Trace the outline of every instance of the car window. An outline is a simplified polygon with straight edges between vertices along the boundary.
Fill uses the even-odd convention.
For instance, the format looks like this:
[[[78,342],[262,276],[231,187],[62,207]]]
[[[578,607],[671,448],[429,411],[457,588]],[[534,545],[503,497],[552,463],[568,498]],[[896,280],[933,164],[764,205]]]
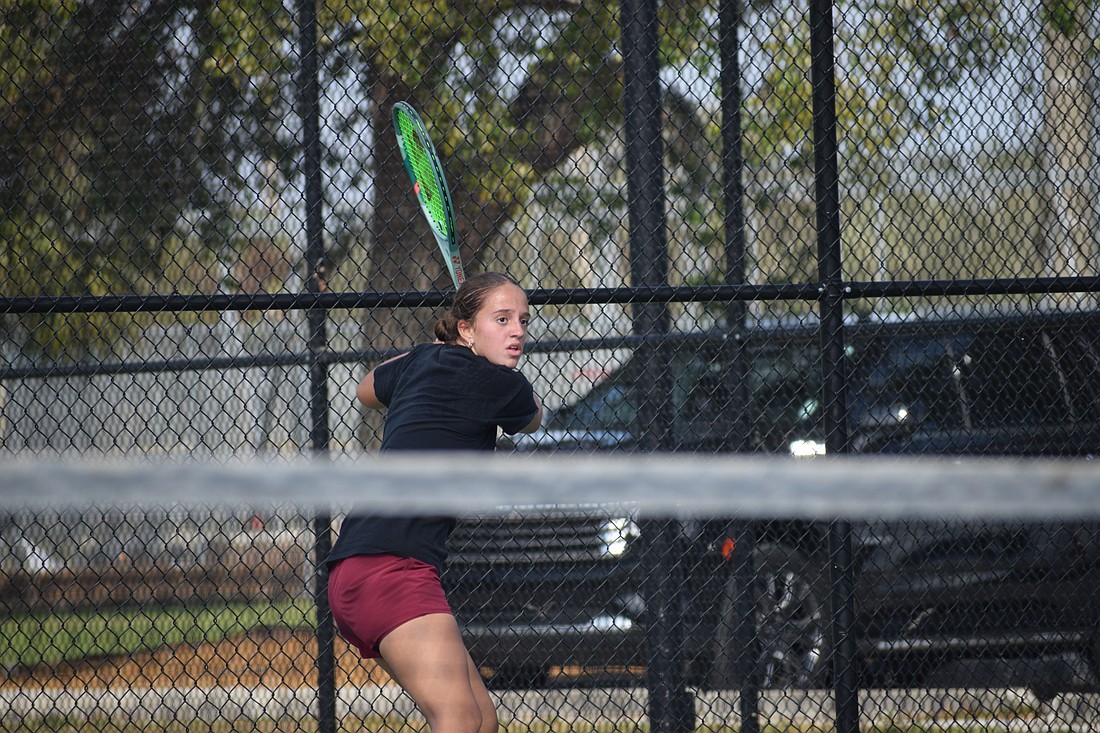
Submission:
[[[1070,422],[1100,422],[1100,346],[1089,332],[1073,330],[1051,334],[1050,340],[1052,351],[1056,354],[1065,383],[1063,388],[1070,410],[1066,417]]]
[[[634,381],[629,384],[620,382],[595,390],[573,406],[563,417],[564,425],[569,428],[590,431],[604,429],[625,430],[629,428],[635,417],[637,401],[634,397]]]
[[[720,432],[725,408],[729,400],[723,381],[723,367],[710,349],[674,354],[668,365],[670,378],[666,381],[672,392],[663,398],[663,407],[672,411],[674,447],[689,447],[701,436]],[[613,377],[611,382],[602,385],[561,413],[561,421],[569,430],[584,431],[612,430],[627,431],[632,429],[641,403],[636,363],[631,361]]]
[[[963,359],[963,385],[974,427],[999,427],[1017,425],[1037,425],[1065,421],[1069,408],[1060,385],[1064,377],[1047,342],[1039,331],[1024,331],[1017,333],[980,334],[968,348]]]
[[[673,423],[673,440],[679,446],[695,449],[704,448],[716,448],[724,444],[735,424],[735,416],[730,413],[731,395],[727,375],[728,365],[724,364],[719,354],[703,350],[674,360]]]
[[[766,342],[750,352],[746,376],[748,399],[745,415],[734,414],[733,383],[729,365],[720,348],[704,347],[675,354],[669,363],[671,392],[667,398],[672,420],[672,444],[675,449],[718,450],[730,444],[742,444],[739,425],[749,424],[748,445],[758,450],[786,451],[791,440],[818,433],[822,412],[818,403],[820,384],[817,342],[791,341]],[[594,433],[603,430],[632,431],[639,404],[637,369],[632,361],[606,383],[560,414],[561,425],[570,431]]]
[[[912,434],[937,432],[944,441],[950,434],[962,438],[975,430],[1100,419],[1100,345],[1081,331],[1067,330],[1045,335],[1038,329],[1012,333],[964,332],[932,334],[885,332],[870,335],[854,332],[845,348],[850,429],[857,450],[903,449]],[[756,450],[786,452],[794,440],[822,440],[825,406],[821,402],[820,348],[816,339],[793,338],[752,341],[747,349],[745,384],[748,403],[740,409],[734,404],[735,376],[723,347],[708,342],[675,352],[668,363],[666,408],[671,419],[671,448],[686,450],[718,450],[745,444]],[[579,433],[620,432],[614,440],[631,440],[640,407],[638,361],[632,360],[578,402],[557,412],[557,426]]]
[[[852,386],[849,395],[852,423],[863,430],[898,425],[907,421],[925,428],[953,428],[965,424],[966,407],[960,387],[960,364],[966,361],[972,339],[962,335],[953,336],[919,337],[906,335],[889,339],[877,338],[852,344]]]
[[[823,412],[820,402],[820,352],[816,341],[789,340],[783,342],[765,344],[753,353],[748,375],[749,409],[752,427],[752,443],[759,449],[774,451],[787,451],[791,440],[818,436],[821,432]]]

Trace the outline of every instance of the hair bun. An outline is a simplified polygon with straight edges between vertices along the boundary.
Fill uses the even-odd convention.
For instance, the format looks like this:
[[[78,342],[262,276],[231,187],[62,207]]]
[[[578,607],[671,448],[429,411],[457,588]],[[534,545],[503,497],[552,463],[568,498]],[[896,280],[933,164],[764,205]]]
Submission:
[[[449,311],[437,321],[434,326],[434,334],[436,339],[445,343],[452,344],[458,340],[457,323]]]

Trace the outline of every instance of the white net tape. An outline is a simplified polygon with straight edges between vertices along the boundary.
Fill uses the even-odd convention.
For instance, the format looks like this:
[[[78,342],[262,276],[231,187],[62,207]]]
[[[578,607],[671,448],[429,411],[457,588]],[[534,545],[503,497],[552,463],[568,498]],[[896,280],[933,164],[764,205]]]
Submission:
[[[6,507],[287,505],[318,509],[368,509],[374,512],[501,512],[518,505],[626,504],[654,515],[736,515],[748,517],[858,518],[951,517],[998,519],[1100,518],[1100,467],[1088,460],[829,458],[808,459],[732,456],[642,455],[572,455],[543,456],[416,453],[376,455],[355,458],[204,461],[180,459],[18,457],[0,461],[0,502]]]

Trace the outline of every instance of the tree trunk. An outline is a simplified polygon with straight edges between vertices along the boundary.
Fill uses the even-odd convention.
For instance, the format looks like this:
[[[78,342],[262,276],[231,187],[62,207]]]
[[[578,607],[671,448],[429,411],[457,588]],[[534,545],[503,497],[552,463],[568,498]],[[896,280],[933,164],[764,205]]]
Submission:
[[[1045,240],[1042,254],[1046,275],[1066,277],[1087,276],[1095,273],[1097,216],[1096,187],[1090,175],[1094,169],[1095,143],[1093,104],[1090,94],[1093,90],[1092,69],[1088,60],[1089,33],[1086,25],[1069,37],[1056,28],[1048,27],[1045,32],[1042,150],[1043,176],[1047,218],[1043,235]]]

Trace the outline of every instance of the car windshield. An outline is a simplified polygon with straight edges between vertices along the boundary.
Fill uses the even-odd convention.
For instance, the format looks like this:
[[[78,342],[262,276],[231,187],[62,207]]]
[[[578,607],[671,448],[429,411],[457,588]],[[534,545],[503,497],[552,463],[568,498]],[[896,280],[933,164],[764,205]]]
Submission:
[[[970,356],[973,338],[960,336],[942,336],[933,338],[901,338],[884,344],[881,340],[857,341],[851,347],[851,364],[853,383],[862,387],[855,393],[849,395],[851,420],[856,427],[872,430],[909,421],[923,423],[927,426],[955,427],[962,424],[965,408],[960,387],[964,366]]]
[[[612,384],[604,388],[593,391],[561,416],[564,426],[571,429],[593,430],[606,429],[624,430],[629,428],[636,414],[636,404],[629,393],[627,387],[622,384]]]
[[[1001,430],[1005,424],[1051,424],[1061,420],[1089,420],[1100,410],[1099,388],[1083,391],[1075,400],[1064,386],[1071,378],[1075,384],[1100,385],[1100,363],[1094,343],[1072,332],[1050,335],[1038,330],[1003,331],[964,329],[917,334],[908,330],[854,329],[845,349],[845,371],[848,377],[847,414],[855,451],[903,450],[910,435],[965,437],[982,428]],[[823,441],[827,405],[822,400],[820,350],[816,337],[769,337],[741,343],[742,362],[727,341],[706,341],[672,353],[655,388],[642,388],[640,359],[631,359],[578,401],[557,411],[552,427],[608,447],[628,446],[636,439],[640,420],[644,427],[668,425],[663,441],[674,450],[728,450],[787,451],[794,441]],[[641,414],[642,409],[660,414],[657,418]]]
[[[748,445],[757,449],[783,449],[793,433],[807,433],[807,424],[818,420],[815,398],[820,381],[816,369],[817,358],[815,350],[785,344],[766,348],[751,355],[745,380],[747,405],[738,408],[735,394],[737,382],[720,350],[706,347],[675,355],[669,364],[670,375],[665,384],[669,393],[664,405],[670,410],[673,445],[677,448],[713,449],[731,445]],[[559,411],[556,417],[557,427],[575,433],[597,434],[604,431],[630,432],[634,428],[641,400],[637,364],[632,360],[575,404]],[[750,423],[753,433],[744,440],[740,435]]]

